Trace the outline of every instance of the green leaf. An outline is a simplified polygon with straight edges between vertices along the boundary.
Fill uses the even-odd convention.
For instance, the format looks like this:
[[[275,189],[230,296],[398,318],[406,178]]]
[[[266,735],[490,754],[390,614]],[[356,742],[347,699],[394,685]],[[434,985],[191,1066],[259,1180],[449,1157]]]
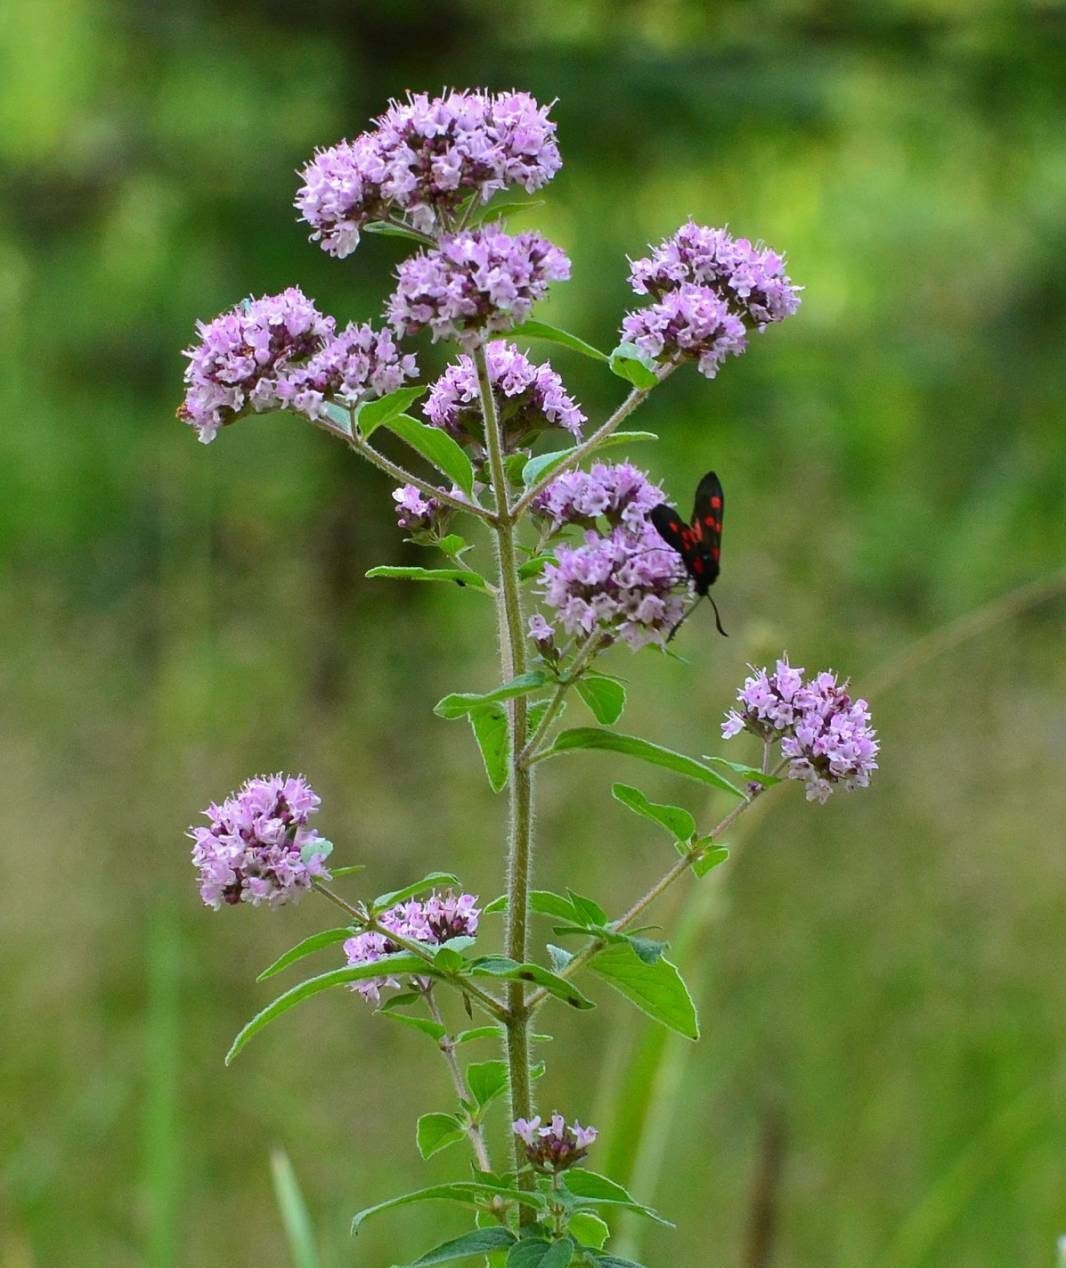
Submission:
[[[667,944],[661,941],[627,934],[629,944],[640,959],[647,964],[655,964],[662,956]]]
[[[277,998],[248,1022],[238,1034],[225,1058],[225,1065],[229,1065],[246,1043],[269,1023],[304,999],[332,987],[370,978],[396,973],[418,972],[424,974],[433,970],[420,957],[404,952],[383,957],[375,962],[349,966],[331,971],[298,984]]]
[[[410,229],[384,221],[370,221],[363,225],[363,230],[374,235],[396,237],[417,242],[421,245],[435,245],[429,237],[415,230]]]
[[[495,703],[485,707],[471,710],[468,715],[469,721],[483,760],[486,773],[493,792],[499,792],[507,783],[510,771],[509,752],[509,727],[506,707],[499,703]]]
[[[275,975],[299,960],[319,949],[347,940],[355,931],[351,928],[336,928],[310,935],[277,959],[257,977],[256,981],[263,981]]]
[[[509,901],[508,896],[504,894],[491,901],[482,908],[482,915],[495,914],[506,912],[509,906]]]
[[[644,1266],[634,1261],[609,1254],[604,1254],[600,1255],[596,1255],[596,1263],[603,1268],[644,1268]]]
[[[509,1081],[508,1064],[501,1060],[492,1060],[479,1063],[473,1063],[467,1067],[466,1078],[470,1091],[480,1108],[484,1108],[506,1092]]]
[[[489,1228],[475,1230],[442,1245],[422,1256],[407,1268],[422,1268],[506,1249],[515,1243],[515,1236],[507,1229],[497,1226]]]
[[[366,865],[360,864],[358,865],[349,865],[338,868],[331,868],[331,875],[334,880],[361,872],[366,869]]]
[[[655,765],[661,766],[694,780],[725,790],[746,801],[745,794],[716,772],[696,760],[642,739],[596,728],[574,728],[561,733],[545,756],[552,756],[574,749],[607,750],[626,754]]]
[[[407,1015],[397,1011],[392,1010],[382,1012],[383,1015],[394,1021],[425,1034],[438,1043],[446,1033],[446,1029],[442,1024],[428,1018]]]
[[[527,461],[522,471],[522,481],[525,487],[529,488],[545,476],[567,461],[575,452],[578,447],[574,446],[563,450],[551,452],[535,456]],[[597,454],[604,449],[620,445],[658,439],[657,434],[647,431],[634,431],[630,432],[613,432],[606,437],[594,448]]]
[[[518,963],[506,957],[486,957],[481,960],[472,962],[471,972],[475,975],[488,976],[509,980],[530,982],[545,989],[548,993],[579,1009],[590,1009],[595,1005],[569,982],[539,965],[528,963]]]
[[[551,704],[550,700],[545,699],[530,704],[527,711],[527,741],[536,733],[547,711]],[[555,710],[555,720],[559,719],[565,711],[567,703],[563,699]]]
[[[610,1179],[581,1167],[577,1167],[566,1172],[564,1183],[568,1191],[580,1200],[580,1204],[599,1204],[616,1206],[641,1214],[666,1227],[674,1227],[671,1223],[660,1216],[653,1210],[636,1202],[623,1187]]]
[[[599,1249],[603,1247],[611,1233],[608,1226],[599,1216],[587,1211],[578,1211],[571,1216],[568,1227],[569,1231],[582,1245]]]
[[[547,944],[546,948],[552,963],[553,970],[557,973],[561,973],[567,968],[574,957],[573,953],[552,944]]]
[[[456,533],[451,533],[439,539],[436,543],[437,547],[444,553],[451,556],[456,556],[467,547],[467,542],[462,536]]]
[[[491,203],[472,216],[469,223],[475,225],[490,221],[495,217],[537,208],[545,205],[545,200],[540,199],[522,200]]]
[[[271,1167],[276,1200],[286,1232],[293,1268],[319,1268],[320,1262],[309,1215],[294,1171],[289,1158],[283,1149],[275,1148],[271,1154]]]
[[[427,386],[402,387],[394,390],[375,400],[365,402],[358,407],[355,414],[355,420],[358,433],[367,440],[379,426],[387,424],[394,418],[404,413],[412,403],[426,392]]]
[[[703,755],[703,760],[718,764],[740,775],[746,780],[760,784],[766,789],[781,782],[781,777],[770,774],[746,764],[729,761],[719,756],[711,755]]]
[[[500,1040],[504,1038],[505,1033],[502,1026],[488,1025],[466,1029],[453,1036],[452,1041],[456,1046],[481,1039],[489,1039]]]
[[[389,996],[380,1003],[375,1011],[381,1014],[387,1014],[397,1009],[406,1007],[412,1004],[419,1004],[425,999],[422,991],[407,991]]]
[[[456,440],[440,428],[423,423],[404,413],[400,413],[383,421],[384,425],[435,467],[446,475],[469,497],[473,497],[474,471],[470,459]]]
[[[590,962],[591,969],[653,1019],[693,1041],[700,1037],[695,1005],[676,967],[661,956],[649,964],[639,956],[629,943],[612,945],[601,952]]]
[[[466,715],[474,709],[528,694],[539,689],[551,680],[543,671],[535,670],[520,675],[509,682],[484,693],[452,693],[441,699],[434,707],[434,713],[445,719],[456,719]]]
[[[351,438],[352,432],[352,417],[348,408],[332,401],[323,401],[321,408],[331,423],[345,435]]]
[[[637,814],[663,827],[679,842],[688,843],[696,832],[695,819],[686,809],[672,805],[651,802],[638,788],[620,783],[612,785],[612,796]]]
[[[309,863],[313,857],[327,858],[332,854],[334,847],[332,842],[322,838],[319,838],[302,846],[300,852],[301,861],[305,864]]]
[[[517,571],[519,579],[524,581],[539,575],[547,564],[557,564],[557,557],[548,551],[531,557],[520,564]]]
[[[351,1232],[356,1233],[365,1221],[372,1216],[387,1210],[418,1203],[437,1200],[454,1202],[476,1208],[497,1198],[538,1208],[543,1206],[544,1200],[541,1195],[498,1185],[473,1181],[459,1181],[430,1187],[393,1198],[364,1209],[353,1216]]]
[[[525,338],[543,339],[561,345],[597,361],[608,364],[609,360],[607,355],[577,336],[561,329],[537,320],[529,320],[512,329],[508,335],[508,339]]]
[[[419,1152],[423,1159],[427,1160],[438,1152],[461,1140],[464,1135],[463,1126],[454,1115],[442,1113],[426,1113],[418,1119],[416,1130],[416,1141]]]
[[[626,701],[626,689],[618,680],[600,674],[586,673],[576,683],[577,692],[599,722],[609,726],[617,722],[623,711]]]
[[[545,915],[558,919],[578,922],[579,918],[572,901],[550,891],[533,890],[530,896],[530,906],[532,911],[538,914]]]
[[[646,390],[653,388],[658,384],[658,378],[653,367],[654,363],[638,348],[630,343],[622,342],[610,353],[609,364],[612,373],[632,384],[636,388]]]
[[[569,897],[579,922],[587,927],[599,928],[607,924],[607,914],[595,901],[577,894],[573,890],[568,890]]]
[[[429,569],[417,566],[400,566],[380,565],[372,568],[365,573],[366,578],[379,578],[398,579],[427,582],[453,582],[462,587],[468,586],[480,590],[485,590],[487,586],[485,579],[475,572],[460,568],[441,568]]]
[[[372,901],[371,908],[374,913],[385,910],[407,899],[439,886],[447,887],[459,885],[459,879],[451,873],[431,872],[419,880],[399,889],[381,894]]]
[[[571,1262],[574,1250],[574,1242],[568,1237],[559,1241],[551,1242],[538,1238],[527,1238],[515,1243],[507,1257],[506,1268],[566,1268]]]
[[[697,877],[702,877],[727,860],[730,852],[727,847],[715,847],[695,859],[692,864],[692,869]]]

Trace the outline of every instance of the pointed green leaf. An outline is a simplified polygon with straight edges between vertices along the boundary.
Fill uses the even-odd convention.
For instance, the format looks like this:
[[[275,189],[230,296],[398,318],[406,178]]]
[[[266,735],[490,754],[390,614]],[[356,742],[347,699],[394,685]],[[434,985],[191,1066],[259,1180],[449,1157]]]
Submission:
[[[566,449],[538,455],[528,460],[522,470],[521,476],[524,487],[529,488],[564,463],[576,452],[577,445]],[[596,453],[610,447],[658,439],[656,434],[648,431],[612,432],[595,446]]]
[[[507,911],[509,906],[508,896],[504,894],[486,904],[482,910],[482,915],[495,914]]]
[[[571,890],[567,890],[579,923],[596,928],[603,926],[607,923],[607,914],[595,901],[577,894]]]
[[[281,1214],[294,1268],[319,1268],[320,1261],[309,1214],[289,1157],[284,1150],[275,1148],[271,1154],[271,1166],[276,1200]]]
[[[574,957],[573,954],[564,949],[552,944],[547,944],[546,948],[549,954],[551,961],[553,970],[557,973],[561,973],[567,968]]]
[[[431,238],[415,230],[384,221],[371,221],[362,226],[364,231],[375,235],[396,237],[416,242],[422,245],[434,246],[435,244]]]
[[[429,569],[417,566],[401,566],[379,565],[368,570],[365,575],[368,578],[378,578],[399,579],[417,581],[452,582],[462,587],[471,587],[478,590],[485,590],[487,585],[485,579],[475,572],[459,568],[443,568]]]
[[[648,390],[656,386],[659,380],[653,367],[654,363],[634,344],[623,342],[610,353],[609,364],[612,373],[632,384],[636,389]]]
[[[425,1034],[438,1043],[446,1033],[446,1029],[442,1024],[428,1018],[408,1015],[394,1010],[386,1011],[378,1010],[386,1017],[393,1021]]]
[[[354,934],[355,930],[351,928],[336,928],[310,935],[277,959],[257,977],[256,981],[264,981],[317,950],[346,940]]]
[[[671,1223],[660,1216],[653,1210],[635,1201],[623,1186],[603,1176],[578,1166],[565,1173],[564,1183],[567,1190],[579,1200],[579,1205],[596,1204],[615,1206],[641,1214],[666,1227],[674,1227]]]
[[[696,876],[702,877],[727,860],[729,856],[729,850],[725,847],[716,847],[695,859],[692,864],[692,869]]]
[[[615,799],[639,815],[662,826],[679,842],[688,843],[695,834],[696,826],[694,817],[686,810],[680,807],[652,802],[637,788],[616,782],[612,787],[612,794]]]
[[[650,964],[642,959],[629,943],[610,945],[590,962],[591,969],[653,1019],[691,1040],[699,1039],[699,1030],[695,1007],[691,997],[676,967],[662,956]]]
[[[464,716],[474,709],[528,694],[539,689],[550,681],[547,674],[539,670],[534,670],[518,676],[509,682],[484,693],[452,693],[441,699],[434,707],[434,713],[443,718],[451,720]]]
[[[610,360],[607,355],[587,342],[568,332],[543,322],[535,320],[529,320],[512,329],[508,335],[508,339],[528,338],[541,339],[561,345],[597,361],[606,363]]]
[[[629,944],[640,959],[647,964],[653,964],[661,958],[667,944],[662,941],[630,935],[626,935]]]
[[[431,872],[419,880],[399,889],[382,894],[373,900],[371,907],[374,913],[385,910],[405,900],[437,887],[449,887],[459,885],[459,880],[454,874],[441,872]]]
[[[692,779],[727,791],[744,800],[746,795],[712,769],[691,758],[642,739],[596,728],[572,728],[561,733],[545,756],[553,756],[573,749],[606,750],[622,753],[665,768]]]
[[[356,1233],[365,1221],[372,1216],[387,1210],[427,1201],[451,1201],[475,1208],[489,1203],[496,1197],[508,1202],[515,1202],[532,1207],[541,1207],[545,1204],[542,1195],[493,1184],[471,1181],[458,1181],[451,1183],[433,1186],[393,1198],[364,1209],[353,1216],[351,1232]]]
[[[576,686],[578,693],[599,722],[609,726],[617,722],[624,709],[626,701],[626,690],[620,681],[600,674],[587,673],[578,679]]]
[[[310,863],[313,858],[318,857],[325,860],[332,854],[334,847],[332,842],[322,838],[318,838],[302,846],[300,852],[301,861],[306,864]]]
[[[436,1153],[461,1140],[464,1135],[463,1126],[454,1115],[442,1113],[428,1113],[419,1117],[416,1128],[416,1143],[422,1158],[427,1160]]]
[[[457,1046],[480,1039],[486,1039],[503,1040],[505,1033],[502,1026],[487,1025],[466,1029],[453,1036],[452,1042]]]
[[[424,974],[433,970],[420,957],[404,952],[382,957],[379,961],[340,968],[300,983],[276,999],[249,1021],[236,1037],[225,1059],[225,1064],[229,1065],[237,1054],[250,1039],[274,1019],[308,997],[333,987],[369,978],[398,973],[418,972]]]
[[[718,764],[740,775],[746,780],[754,782],[768,788],[781,782],[781,777],[770,774],[746,764],[729,761],[719,756],[713,755],[703,755],[703,760]]]
[[[566,1268],[571,1262],[574,1251],[574,1242],[569,1238],[564,1238],[558,1241],[552,1242],[539,1238],[526,1238],[514,1244],[507,1257],[506,1268]]]
[[[518,568],[518,576],[520,580],[525,580],[539,575],[547,564],[557,564],[557,558],[552,552],[545,552],[533,556],[523,562]]]
[[[387,424],[394,418],[405,412],[409,406],[426,392],[427,386],[401,387],[375,400],[365,402],[358,407],[355,414],[355,421],[359,434],[367,440],[379,426]]]
[[[599,1249],[603,1247],[610,1235],[610,1230],[608,1226],[599,1216],[587,1211],[578,1211],[571,1216],[568,1226],[569,1231],[582,1245]]]
[[[602,1254],[595,1257],[596,1264],[603,1268],[644,1268],[644,1266],[634,1261],[609,1254]]]
[[[471,972],[475,975],[490,976],[507,980],[528,982],[544,988],[550,994],[579,1009],[590,1009],[595,1005],[569,982],[539,965],[528,963],[518,963],[511,959],[501,957],[485,957],[481,960],[472,962]]]
[[[493,792],[499,792],[508,782],[510,766],[508,714],[505,706],[498,702],[488,706],[471,710],[468,715],[472,730],[482,756],[486,773]]]
[[[572,901],[550,891],[534,890],[530,896],[530,908],[536,913],[567,921],[578,921],[579,917]]]
[[[348,865],[337,868],[331,868],[331,875],[334,880],[364,871],[367,868],[365,864]]]
[[[492,1060],[487,1062],[473,1063],[467,1067],[466,1078],[470,1091],[478,1105],[483,1108],[489,1105],[506,1091],[509,1081],[508,1064],[501,1060]]]
[[[382,424],[399,437],[432,465],[442,472],[469,497],[473,497],[474,473],[469,457],[456,440],[442,429],[423,423],[404,413],[383,420]]]
[[[499,1226],[475,1230],[442,1245],[424,1255],[407,1268],[426,1268],[430,1266],[504,1250],[516,1243],[515,1235],[508,1230]]]
[[[469,223],[474,225],[489,221],[497,217],[537,208],[545,205],[545,200],[541,199],[521,200],[499,202],[494,202],[483,208],[471,217]]]

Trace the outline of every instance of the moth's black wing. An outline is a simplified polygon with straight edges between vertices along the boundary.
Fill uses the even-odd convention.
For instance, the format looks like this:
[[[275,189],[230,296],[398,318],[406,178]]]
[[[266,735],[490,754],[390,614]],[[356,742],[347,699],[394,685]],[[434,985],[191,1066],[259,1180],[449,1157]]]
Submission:
[[[659,504],[650,511],[650,519],[662,539],[687,561],[688,548],[686,542],[685,533],[686,527],[677,510],[665,504]]]
[[[724,510],[724,493],[716,472],[707,473],[701,480],[696,492],[691,529],[690,533],[701,559],[699,567],[692,567],[700,594],[705,594],[718,577],[720,570],[721,542]]]

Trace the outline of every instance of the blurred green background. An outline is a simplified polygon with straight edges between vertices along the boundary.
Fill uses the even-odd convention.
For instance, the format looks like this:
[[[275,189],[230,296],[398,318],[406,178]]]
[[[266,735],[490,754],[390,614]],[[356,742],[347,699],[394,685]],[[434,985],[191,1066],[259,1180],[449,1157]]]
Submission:
[[[871,792],[808,809],[795,786],[777,793],[713,878],[661,905],[704,1017],[701,1045],[665,1038],[612,997],[592,1016],[556,1013],[542,1101],[601,1124],[599,1160],[679,1223],[678,1232],[616,1242],[655,1268],[772,1263],[780,1268],[996,1268],[1050,1264],[1066,1223],[1062,608],[1053,584],[996,602],[1062,567],[1066,149],[1066,8],[963,0],[637,0],[415,3],[6,0],[0,13],[0,490],[4,897],[0,904],[0,1264],[5,1268],[213,1268],[290,1263],[271,1191],[269,1152],[283,1145],[300,1176],[328,1266],[404,1261],[461,1225],[449,1210],[414,1209],[347,1236],[352,1211],[461,1164],[457,1153],[420,1165],[412,1136],[419,1111],[449,1108],[448,1082],[430,1045],[337,992],[282,1019],[226,1071],[221,1058],[238,1026],[274,993],[252,979],[279,952],[332,917],[312,900],[286,913],[201,908],[182,833],[203,805],[257,770],[304,769],[324,798],[320,826],[376,892],[443,866],[487,898],[499,891],[502,804],[487,791],[466,732],[429,712],[440,694],[493,683],[492,611],[476,594],[364,580],[372,563],[417,561],[393,526],[388,482],[311,428],[279,415],[242,424],[206,450],[172,417],[194,319],[295,281],[342,320],[377,314],[401,244],[375,238],[342,264],[307,244],[290,208],[297,166],[409,87],[518,86],[553,99],[566,165],[534,223],[572,254],[575,274],[540,314],[608,348],[628,298],[624,260],[692,215],[785,249],[805,305],[711,383],[680,373],[634,422],[663,436],[637,454],[680,500],[713,463],[731,495],[721,602],[728,643],[701,611],[677,642],[690,664],[615,651],[612,668],[632,680],[628,729],[697,754],[708,750],[745,664],[789,650],[797,664],[839,667],[872,697],[885,751]],[[538,880],[580,888],[616,910],[666,866],[670,850],[609,798],[610,763],[593,754],[542,767]],[[778,1226],[771,1260],[758,1260],[748,1231],[756,1175],[772,1153]],[[560,350],[554,361],[594,419],[620,398],[620,384]],[[695,786],[621,766],[617,775],[713,818]]]

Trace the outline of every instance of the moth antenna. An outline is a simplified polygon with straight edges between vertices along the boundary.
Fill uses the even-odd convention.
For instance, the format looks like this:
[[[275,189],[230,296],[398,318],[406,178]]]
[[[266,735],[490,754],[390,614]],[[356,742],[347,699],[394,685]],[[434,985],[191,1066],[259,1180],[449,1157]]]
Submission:
[[[721,636],[728,637],[728,635],[722,626],[718,610],[713,597],[708,593],[706,597],[708,598],[714,611],[717,630]]]
[[[671,631],[666,641],[668,645],[673,639],[681,627],[698,606],[703,596],[699,596],[689,607],[683,614]]]

